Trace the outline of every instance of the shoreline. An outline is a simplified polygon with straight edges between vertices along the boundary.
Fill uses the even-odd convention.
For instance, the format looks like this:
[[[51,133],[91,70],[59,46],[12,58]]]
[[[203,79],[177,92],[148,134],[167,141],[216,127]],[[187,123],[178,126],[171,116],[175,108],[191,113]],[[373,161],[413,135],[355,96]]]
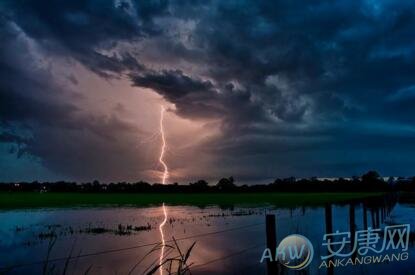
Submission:
[[[192,205],[197,206],[220,205],[226,206],[233,205],[256,205],[261,204],[291,207],[300,206],[320,206],[331,203],[336,204],[346,203],[354,200],[358,201],[366,198],[377,197],[381,196],[386,193],[378,192],[319,192],[314,193],[298,192],[248,193],[83,193],[61,192],[49,192],[45,193],[33,192],[0,192],[0,209],[45,208],[97,207],[131,207],[159,206],[164,202],[168,205]]]

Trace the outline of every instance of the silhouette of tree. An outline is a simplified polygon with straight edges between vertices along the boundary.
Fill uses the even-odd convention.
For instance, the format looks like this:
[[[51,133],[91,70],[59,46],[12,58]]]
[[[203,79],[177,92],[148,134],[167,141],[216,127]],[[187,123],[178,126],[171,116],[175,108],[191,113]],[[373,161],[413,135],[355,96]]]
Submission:
[[[183,193],[202,192],[206,193],[219,192],[295,192],[367,192],[406,191],[415,192],[415,177],[403,177],[395,178],[391,177],[385,182],[376,171],[369,171],[360,177],[329,179],[322,180],[317,177],[296,179],[292,177],[281,179],[275,179],[271,184],[247,185],[236,185],[233,177],[225,178],[220,179],[215,186],[210,186],[206,180],[199,180],[195,182],[183,185],[177,183],[164,185],[157,183],[152,184],[142,181],[132,183],[128,182],[113,182],[106,184],[101,183],[97,180],[90,182],[81,183],[60,181],[54,182],[8,182],[0,183],[0,191],[13,192],[76,192],[115,193],[119,192],[152,193],[168,193],[172,192]]]
[[[191,190],[198,191],[198,192],[205,191],[209,189],[209,185],[207,181],[203,180],[200,180],[194,183],[190,183],[189,185],[191,188]]]
[[[374,171],[370,171],[368,172],[362,176],[362,181],[363,183],[367,183],[371,184],[376,183],[380,181],[380,176],[378,172]]]
[[[216,186],[218,190],[228,191],[231,190],[235,189],[234,179],[232,176],[228,178],[224,178],[220,179]]]

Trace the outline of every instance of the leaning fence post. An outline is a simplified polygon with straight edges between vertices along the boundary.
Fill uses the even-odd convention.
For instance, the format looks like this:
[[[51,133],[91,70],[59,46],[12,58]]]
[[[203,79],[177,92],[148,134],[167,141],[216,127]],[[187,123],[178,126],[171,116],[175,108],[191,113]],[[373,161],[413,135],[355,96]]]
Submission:
[[[363,204],[363,209],[362,207],[363,215],[363,226],[366,231],[368,228],[367,212],[367,208],[364,202]]]
[[[351,249],[353,249],[355,241],[356,224],[355,221],[355,206],[353,202],[350,204],[349,211],[349,222],[351,238]],[[352,256],[354,259],[357,255],[355,250]]]
[[[375,210],[376,224],[376,228],[379,228],[380,226],[380,210],[378,209]]]
[[[273,260],[271,261],[267,260],[267,270],[269,275],[274,275],[278,274],[278,266],[276,260],[277,237],[276,234],[276,222],[275,215],[271,214],[267,214],[266,217],[266,242],[267,246],[271,251],[272,258]]]
[[[325,224],[326,234],[330,234],[333,233],[333,229],[332,214],[332,208],[331,204],[326,204],[325,207]],[[334,274],[334,270],[333,266],[330,265],[327,269],[327,273],[328,275],[332,275]]]

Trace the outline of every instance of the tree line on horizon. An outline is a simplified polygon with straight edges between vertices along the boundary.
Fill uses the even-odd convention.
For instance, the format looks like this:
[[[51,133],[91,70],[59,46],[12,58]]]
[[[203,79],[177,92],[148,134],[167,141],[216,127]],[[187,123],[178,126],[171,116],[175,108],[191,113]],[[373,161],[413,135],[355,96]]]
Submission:
[[[315,177],[298,179],[292,177],[274,180],[274,182],[268,184],[246,185],[236,185],[233,177],[225,178],[220,179],[215,185],[210,185],[206,180],[200,180],[186,184],[173,183],[164,185],[159,183],[150,183],[142,181],[132,183],[126,182],[111,183],[105,184],[97,181],[82,183],[62,181],[52,182],[4,182],[0,184],[0,191],[17,191],[60,192],[105,192],[109,193],[113,192],[162,193],[174,192],[181,193],[206,192],[268,192],[377,192],[400,191],[415,191],[415,177],[405,178],[401,177],[395,178],[391,177],[386,181],[375,171],[369,171],[360,177],[329,179],[319,179]]]

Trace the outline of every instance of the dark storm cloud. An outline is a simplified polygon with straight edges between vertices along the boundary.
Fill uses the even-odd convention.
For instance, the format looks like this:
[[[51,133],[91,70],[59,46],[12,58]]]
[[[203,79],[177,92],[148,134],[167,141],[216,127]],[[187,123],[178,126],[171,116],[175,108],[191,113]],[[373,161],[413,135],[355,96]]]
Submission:
[[[400,164],[402,173],[408,173],[414,161],[404,148],[410,148],[415,112],[412,106],[415,69],[415,3],[400,1],[285,1],[10,1],[0,4],[3,24],[13,25],[54,55],[76,60],[92,71],[104,77],[118,77],[126,72],[134,86],[152,89],[176,106],[176,113],[184,118],[201,120],[220,119],[222,138],[208,144],[206,150],[221,156],[234,166],[246,167],[254,163],[258,173],[263,173],[265,177],[275,174],[285,175],[289,173],[308,175],[313,171],[332,175],[336,174],[359,173],[372,164],[388,173],[399,171],[391,161],[401,155],[407,164]],[[26,71],[20,72],[12,66],[15,62],[4,54],[5,63],[0,66],[1,119],[4,123],[42,117],[41,124],[51,124],[50,117],[61,118],[52,120],[66,129],[73,120],[70,114],[76,113],[77,105],[65,103],[52,104],[19,92],[19,79],[33,78],[33,73]],[[17,34],[8,28],[1,28],[2,41],[12,41]],[[88,128],[102,135],[112,127],[100,127],[99,131],[89,124]],[[389,159],[378,160],[382,150]],[[39,89],[39,83],[34,83],[30,89]],[[105,123],[119,123],[115,120],[108,118]],[[386,143],[391,138],[402,141]]]
[[[9,143],[14,143],[21,144],[26,142],[27,141],[23,138],[17,135],[11,133],[5,132],[0,134],[0,142]]]
[[[19,72],[15,71],[10,75],[11,68],[6,66],[5,68],[0,65],[0,121],[6,124],[11,122],[15,122],[32,120],[36,121],[40,120],[43,124],[51,126],[55,125],[60,127],[64,126],[68,127],[68,125],[70,114],[76,111],[77,107],[73,105],[65,103],[50,102],[49,99],[39,98],[30,93],[37,93],[38,96],[41,90],[52,88],[51,87],[45,86],[36,81],[31,81],[20,74]],[[24,79],[24,83],[18,83]]]
[[[214,85],[209,81],[205,81],[198,79],[194,79],[189,76],[184,74],[179,70],[174,71],[148,72],[141,74],[130,75],[133,86],[136,86],[153,89],[169,101],[176,103],[177,113],[183,116],[193,118],[220,117],[223,113],[223,105],[218,98],[217,91],[215,91]]]
[[[2,6],[4,16],[11,19],[28,35],[43,45],[52,53],[70,56],[78,60],[93,71],[107,77],[114,72],[118,73],[126,69],[136,69],[140,67],[136,60],[132,59],[128,53],[112,54],[104,54],[100,51],[110,50],[120,42],[134,40],[149,35],[154,35],[161,31],[154,26],[151,20],[153,16],[164,12],[166,5],[163,1],[142,1],[133,4],[123,1],[89,1],[6,1]]]
[[[163,71],[159,73],[150,72],[143,75],[132,76],[132,80],[134,85],[147,88],[151,88],[155,90],[166,97],[170,101],[178,100],[190,94],[191,95],[200,93],[201,94],[206,94],[207,92],[207,97],[212,96],[213,86],[211,82],[207,81],[199,81],[192,78],[186,75],[184,75],[182,71]]]
[[[290,1],[271,2],[267,1],[239,2],[220,2],[216,5],[209,6],[208,12],[200,15],[192,39],[195,45],[204,49],[199,59],[207,68],[203,75],[212,79],[225,96],[218,97],[229,111],[225,119],[226,138],[215,145],[221,155],[229,154],[231,158],[244,152],[249,159],[246,164],[256,160],[255,155],[267,155],[257,164],[270,165],[276,170],[270,173],[286,173],[279,167],[285,160],[297,174],[309,175],[315,165],[323,174],[350,173],[360,173],[369,165],[348,165],[354,158],[356,163],[365,162],[389,171],[396,171],[394,161],[401,156],[407,160],[406,148],[411,148],[412,128],[414,113],[410,108],[411,102],[408,98],[392,103],[384,100],[413,85],[415,62],[414,34],[415,19],[413,4],[394,1],[319,1],[303,3]],[[245,94],[245,101],[232,100],[241,95],[222,88],[230,82],[238,83]],[[402,171],[410,174],[412,159]],[[264,122],[262,129],[248,126]],[[323,133],[318,135],[309,132],[309,127]],[[379,151],[384,151],[384,159],[379,159]],[[392,168],[384,169],[389,165],[380,165],[381,162],[388,163]],[[272,130],[272,136],[261,134]],[[391,142],[390,138],[406,142]],[[284,138],[287,131],[291,133],[289,138]],[[245,111],[250,117],[240,116]],[[347,157],[342,156],[342,151],[347,152]],[[249,111],[241,106],[250,106]],[[284,157],[277,156],[283,151]],[[308,162],[309,168],[303,167]]]
[[[105,116],[88,115],[78,108],[69,103],[48,100],[48,98],[37,98],[29,95],[34,93],[40,95],[38,89],[46,89],[53,93],[62,88],[56,86],[38,87],[38,83],[25,81],[25,85],[7,85],[13,78],[1,78],[0,83],[0,143],[17,144],[10,152],[19,157],[25,154],[40,158],[42,164],[56,173],[81,180],[90,180],[94,178],[99,178],[106,181],[131,179],[135,178],[128,166],[122,165],[121,157],[139,170],[143,167],[142,159],[135,154],[130,148],[135,145],[133,141],[142,133],[134,124],[124,121],[116,114]],[[27,96],[19,95],[26,92]],[[15,77],[20,75],[14,73]],[[8,75],[2,74],[3,77]]]
[[[53,89],[48,79],[48,74],[44,71],[30,71],[31,61],[26,60],[28,47],[17,41],[19,34],[15,27],[1,16],[0,37],[3,42],[0,52],[0,121],[4,124],[15,122],[21,122],[29,120],[41,120],[46,124],[51,124],[55,122],[61,124],[64,117],[69,113],[78,109],[74,105],[63,103],[57,103],[50,100],[46,91]],[[53,88],[58,89],[58,87]]]
[[[40,69],[30,55],[28,41],[22,39],[22,34],[16,26],[9,21],[3,20],[0,29],[0,36],[3,42],[0,52],[0,143],[11,144],[9,153],[14,154],[19,158],[25,155],[38,158],[45,167],[58,174],[63,176],[80,180],[90,180],[94,178],[99,178],[106,181],[132,179],[136,178],[120,160],[121,156],[138,170],[144,169],[143,159],[135,154],[131,147],[135,145],[133,141],[143,132],[135,125],[122,119],[116,111],[105,115],[98,115],[90,112],[79,106],[79,96],[72,91],[54,81],[53,76],[48,70]]]

